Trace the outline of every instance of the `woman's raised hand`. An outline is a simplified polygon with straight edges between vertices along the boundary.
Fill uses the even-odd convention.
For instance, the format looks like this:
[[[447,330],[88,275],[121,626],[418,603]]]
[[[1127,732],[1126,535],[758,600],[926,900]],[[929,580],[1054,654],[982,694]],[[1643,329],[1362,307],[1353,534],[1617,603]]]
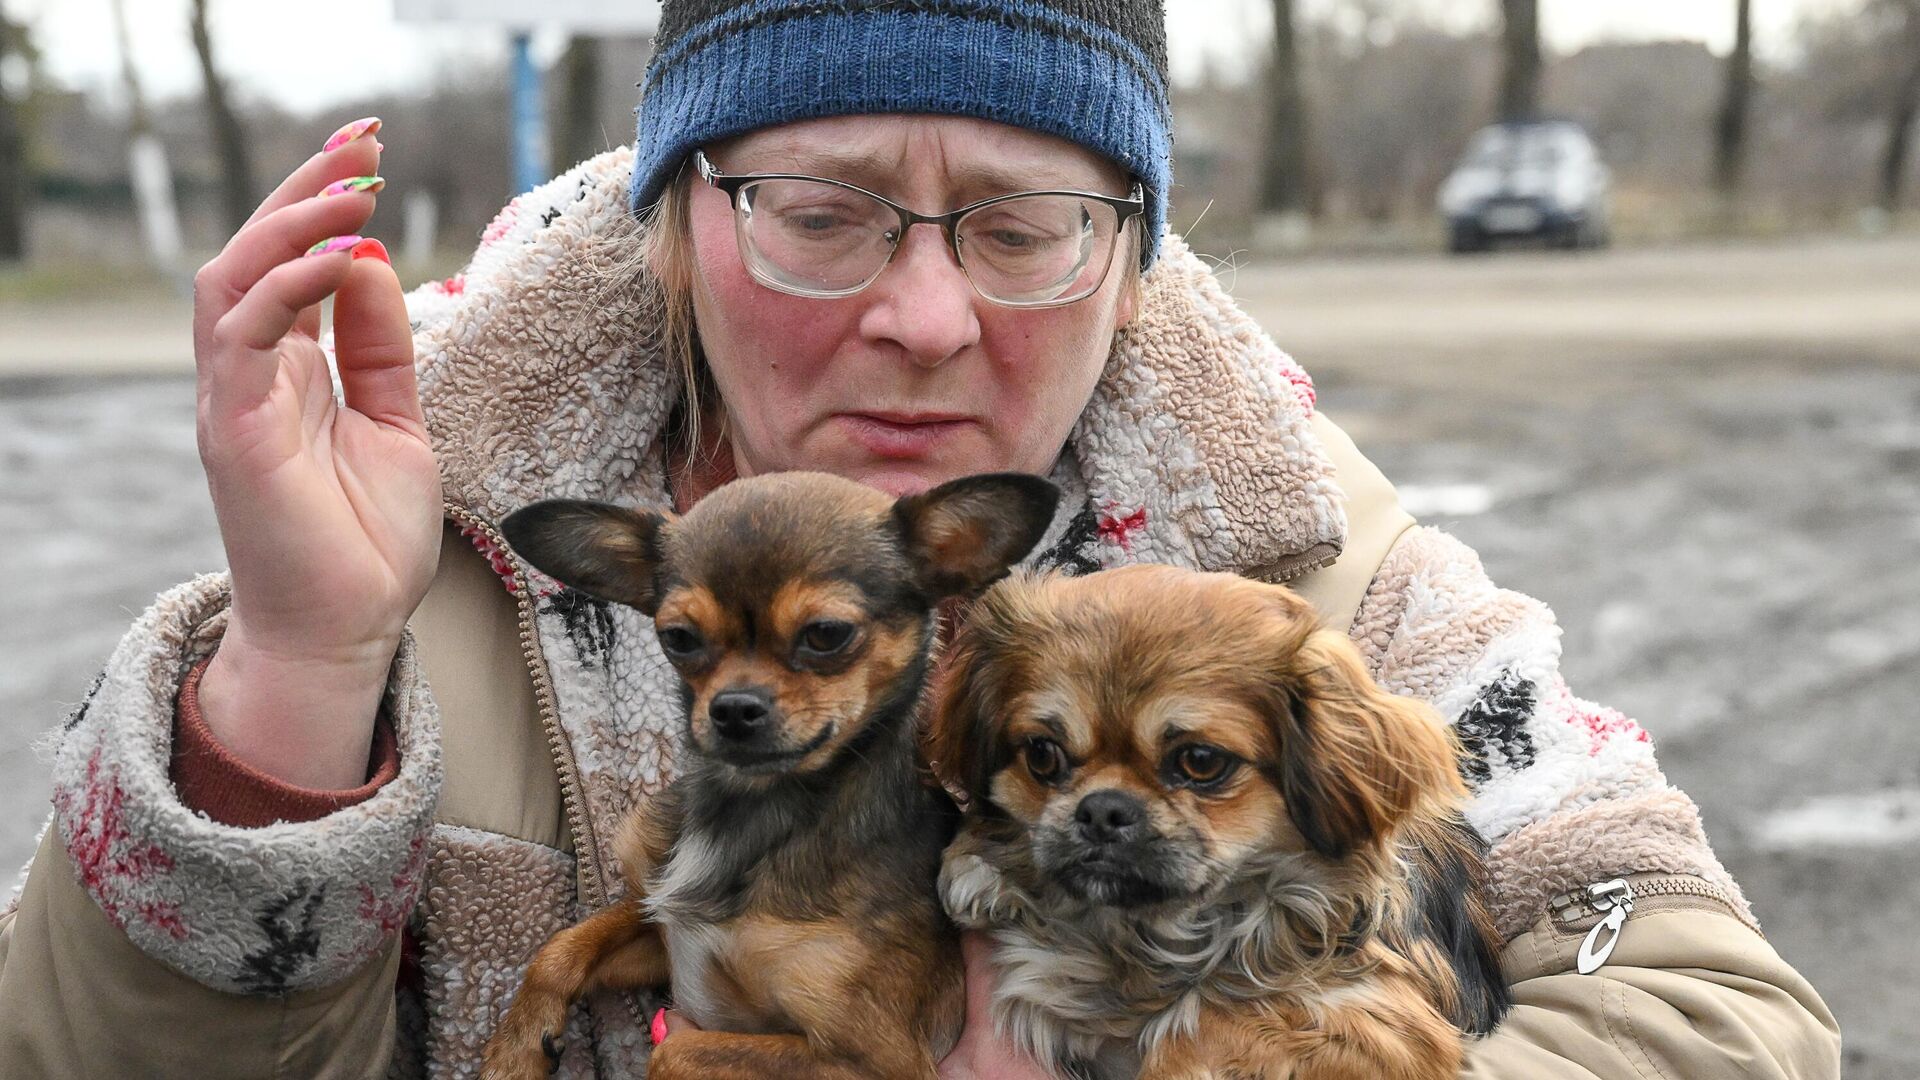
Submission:
[[[441,515],[440,486],[415,380],[411,332],[400,285],[379,242],[356,236],[375,210],[380,155],[378,119],[351,123],[288,177],[195,279],[194,326],[198,443],[232,573],[231,621],[201,685],[201,711],[216,737],[244,762],[279,779],[309,787],[350,788],[364,781],[373,724],[389,666],[407,621],[436,572]],[[320,338],[322,300],[332,294],[335,352],[345,406],[337,405]]]

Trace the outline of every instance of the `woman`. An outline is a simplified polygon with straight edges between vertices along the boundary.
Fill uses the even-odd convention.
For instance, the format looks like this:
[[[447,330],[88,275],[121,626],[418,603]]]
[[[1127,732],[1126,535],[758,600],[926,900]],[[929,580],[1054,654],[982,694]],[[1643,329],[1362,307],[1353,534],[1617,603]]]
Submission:
[[[567,496],[688,505],[729,478],[798,467],[828,469],[898,493],[971,472],[1011,468],[1049,475],[1069,493],[1037,562],[1074,573],[1132,561],[1163,561],[1292,582],[1353,634],[1386,686],[1433,700],[1473,749],[1474,821],[1495,844],[1496,905],[1520,1007],[1470,1058],[1479,1076],[1817,1076],[1837,1073],[1837,1031],[1820,998],[1765,944],[1685,797],[1667,786],[1633,722],[1572,697],[1556,673],[1557,635],[1544,607],[1488,584],[1471,552],[1401,514],[1386,483],[1315,410],[1311,385],[1162,226],[1170,177],[1162,13],[1150,0],[668,3],[643,93],[636,149],[599,156],[505,208],[464,275],[404,298],[378,244],[354,236],[375,207],[378,122],[351,124],[285,182],[196,281],[201,449],[232,570],[170,591],[136,623],[62,736],[53,823],[0,937],[0,1059],[8,1076],[469,1075],[530,954],[550,932],[609,900],[608,833],[636,791],[658,786],[678,719],[672,674],[639,616],[563,591],[505,551],[491,523],[534,498]],[[650,1038],[638,1003],[609,998],[577,1014],[559,1072],[574,1077],[638,1073]],[[968,1036],[943,1069],[951,1077],[1034,1076],[992,1038],[986,978],[971,978]],[[1639,898],[1597,973],[1574,970],[1587,927],[1602,916],[1584,887],[1621,876]],[[320,345],[318,302],[331,294],[343,407],[334,405]]]

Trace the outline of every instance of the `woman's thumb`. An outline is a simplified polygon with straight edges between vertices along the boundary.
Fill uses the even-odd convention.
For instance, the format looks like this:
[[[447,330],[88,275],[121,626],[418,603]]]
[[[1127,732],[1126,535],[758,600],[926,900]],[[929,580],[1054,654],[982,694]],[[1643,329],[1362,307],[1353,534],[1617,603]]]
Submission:
[[[424,419],[415,377],[412,333],[402,290],[384,246],[379,240],[365,239],[352,249],[353,263],[346,280],[335,296],[333,319],[336,358],[347,407],[382,422],[407,424],[424,432]]]

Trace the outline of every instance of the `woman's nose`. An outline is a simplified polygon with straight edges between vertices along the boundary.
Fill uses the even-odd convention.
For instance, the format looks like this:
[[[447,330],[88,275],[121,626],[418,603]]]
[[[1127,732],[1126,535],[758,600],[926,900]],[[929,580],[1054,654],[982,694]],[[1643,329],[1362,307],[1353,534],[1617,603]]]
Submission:
[[[861,320],[861,330],[867,337],[897,343],[915,364],[933,368],[981,339],[976,304],[979,298],[938,226],[916,225],[907,231],[887,268],[867,291],[873,301]]]

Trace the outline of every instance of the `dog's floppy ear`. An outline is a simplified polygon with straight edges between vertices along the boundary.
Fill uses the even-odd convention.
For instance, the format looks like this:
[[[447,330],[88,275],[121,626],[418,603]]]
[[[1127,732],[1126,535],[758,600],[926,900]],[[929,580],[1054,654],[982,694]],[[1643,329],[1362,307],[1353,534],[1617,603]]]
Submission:
[[[670,519],[659,512],[580,500],[545,500],[517,510],[501,522],[501,530],[514,550],[535,567],[564,584],[598,598],[631,606],[652,617],[658,606],[656,574],[660,561],[660,532]]]
[[[1025,668],[1039,653],[1034,642],[1058,635],[1047,615],[1046,588],[1053,577],[1017,570],[955,613],[956,628],[933,673],[927,724],[923,726],[922,750],[943,783],[964,792],[978,804],[988,801],[992,778],[1008,765],[1014,751],[1002,742],[1008,709],[1030,681]]]
[[[991,777],[994,733],[992,729],[994,686],[983,670],[985,653],[978,635],[963,624],[941,659],[932,682],[934,690],[922,739],[924,755],[938,778],[949,787],[959,789],[975,802],[985,799]]]
[[[965,477],[948,482],[922,494],[901,498],[892,513],[926,593],[935,598],[976,593],[1003,575],[1038,543],[1051,521],[1060,490],[1046,480],[1028,474],[1000,473]]]
[[[1428,704],[1383,691],[1369,676],[1355,646],[1344,634],[1319,628],[1310,632],[1284,668],[1288,705],[1277,719],[1282,760],[1281,786],[1289,814],[1305,839],[1322,855],[1337,859],[1382,840],[1400,820],[1439,804],[1431,800],[1464,796],[1454,736]]]

